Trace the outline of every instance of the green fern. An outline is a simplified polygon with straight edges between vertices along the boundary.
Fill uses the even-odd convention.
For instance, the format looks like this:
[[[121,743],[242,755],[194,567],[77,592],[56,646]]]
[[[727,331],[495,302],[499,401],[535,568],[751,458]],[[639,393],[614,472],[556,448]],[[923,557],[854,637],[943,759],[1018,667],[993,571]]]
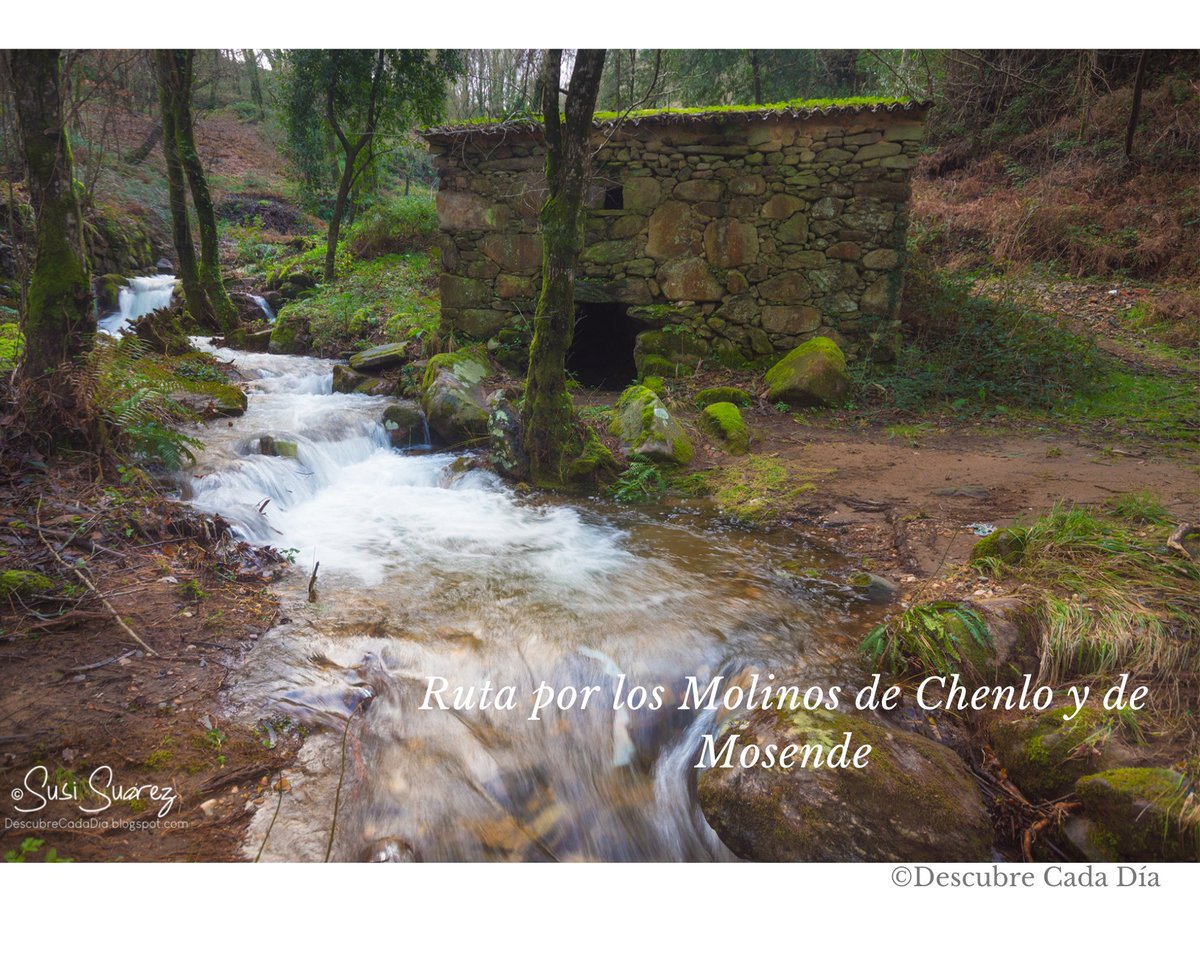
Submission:
[[[667,484],[658,466],[646,460],[635,457],[628,466],[618,477],[611,488],[611,494],[616,501],[623,503],[641,502],[655,499],[667,490]]]
[[[120,452],[139,464],[162,466],[173,471],[194,458],[193,452],[202,446],[201,442],[174,429],[171,425],[192,418],[190,411],[171,397],[172,392],[186,389],[186,382],[156,362],[144,342],[132,335],[117,339],[99,337],[79,375],[79,392],[86,405],[94,409],[105,426],[102,437]]]
[[[931,603],[914,605],[899,616],[872,629],[863,640],[861,650],[878,665],[898,673],[914,670],[933,675],[947,675],[961,670],[964,666],[980,662],[993,648],[991,637],[984,622],[977,613],[950,601],[936,601]]]

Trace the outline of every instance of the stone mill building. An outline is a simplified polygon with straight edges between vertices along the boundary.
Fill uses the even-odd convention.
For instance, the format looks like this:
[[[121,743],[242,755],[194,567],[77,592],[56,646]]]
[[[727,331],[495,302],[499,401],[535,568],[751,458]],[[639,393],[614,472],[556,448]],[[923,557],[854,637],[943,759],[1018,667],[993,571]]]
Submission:
[[[577,316],[571,368],[585,385],[620,387],[637,372],[665,372],[710,356],[735,364],[779,354],[818,334],[834,338],[851,356],[865,350],[887,353],[896,336],[911,171],[921,143],[928,104],[889,102],[824,106],[737,107],[698,111],[668,111],[596,121],[587,231],[577,284]],[[440,127],[424,131],[440,177],[437,207],[442,235],[441,305],[444,324],[469,336],[486,339],[532,321],[542,266],[537,214],[545,197],[543,129],[531,120]]]

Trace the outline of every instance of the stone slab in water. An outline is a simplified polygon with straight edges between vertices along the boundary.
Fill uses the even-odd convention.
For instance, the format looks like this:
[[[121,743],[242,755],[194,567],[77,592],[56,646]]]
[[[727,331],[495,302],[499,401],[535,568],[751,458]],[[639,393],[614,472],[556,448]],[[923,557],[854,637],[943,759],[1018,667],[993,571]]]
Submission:
[[[353,355],[348,359],[349,366],[356,371],[373,371],[385,369],[390,367],[403,365],[407,359],[407,342],[397,342],[370,348]]]

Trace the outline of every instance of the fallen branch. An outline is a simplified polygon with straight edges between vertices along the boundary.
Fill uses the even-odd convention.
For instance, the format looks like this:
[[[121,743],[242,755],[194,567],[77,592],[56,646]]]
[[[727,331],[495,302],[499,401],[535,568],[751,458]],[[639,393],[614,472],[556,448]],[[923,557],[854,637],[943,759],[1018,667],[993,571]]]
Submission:
[[[102,667],[114,662],[127,658],[133,655],[136,652],[131,650],[95,663],[85,665],[66,668],[64,672],[71,673],[82,673]]]
[[[1193,557],[1183,541],[1192,534],[1200,532],[1200,528],[1193,524],[1184,522],[1180,524],[1169,537],[1167,541],[1168,548],[1175,550],[1179,552],[1190,561]]]
[[[1024,831],[1022,841],[1022,850],[1025,862],[1033,862],[1032,848],[1033,840],[1040,831],[1051,824],[1059,822],[1064,814],[1084,808],[1081,802],[1059,802],[1054,804],[1051,812],[1037,821]]]
[[[157,657],[158,655],[121,617],[105,596],[84,573],[61,556],[44,535],[41,526],[41,498],[36,509],[36,523],[35,528],[40,541],[60,565],[71,572],[97,597],[119,626],[144,650],[150,655]]]

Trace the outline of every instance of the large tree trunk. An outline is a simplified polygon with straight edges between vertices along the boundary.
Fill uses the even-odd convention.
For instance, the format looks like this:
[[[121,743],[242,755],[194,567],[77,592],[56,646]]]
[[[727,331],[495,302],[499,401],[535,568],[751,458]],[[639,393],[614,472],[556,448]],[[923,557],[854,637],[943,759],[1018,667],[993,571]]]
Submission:
[[[23,333],[25,340],[22,374],[27,380],[39,380],[66,362],[76,359],[87,349],[94,329],[88,312],[91,304],[90,276],[83,244],[82,219],[75,184],[72,157],[62,111],[61,66],[58,50],[13,50],[8,53],[11,79],[23,147],[30,194],[36,218],[36,251],[24,316]]]
[[[336,254],[341,225],[354,177],[354,169],[358,153],[357,148],[347,152],[333,209],[327,231],[327,245],[324,269],[324,281],[329,282],[335,278],[336,268]]]
[[[540,213],[543,242],[542,286],[535,313],[524,407],[524,444],[530,460],[530,477],[536,485],[561,486],[566,480],[566,467],[579,452],[580,434],[566,384],[565,361],[571,342],[575,319],[574,288],[579,256],[583,246],[585,214],[583,207],[585,180],[589,168],[592,122],[605,55],[603,50],[578,50],[565,103],[565,118],[559,117],[561,50],[546,51],[541,83],[546,146],[546,172],[549,196]]]
[[[259,66],[257,52],[252,49],[244,49],[243,53],[247,67],[253,100],[257,107],[260,121],[265,119],[264,103],[259,74]]]
[[[188,212],[186,180],[178,148],[176,99],[173,54],[169,51],[155,51],[154,60],[156,77],[158,81],[163,131],[162,138],[167,177],[173,241],[176,251],[179,275],[183,288],[188,311],[196,321],[206,324],[217,324],[216,314],[201,283],[191,235],[190,217]]]
[[[171,52],[176,71],[178,95],[175,101],[176,129],[179,157],[189,183],[200,234],[200,281],[211,304],[220,328],[227,332],[235,328],[239,321],[239,314],[224,288],[220,267],[219,242],[215,213],[204,172],[195,144],[192,108],[193,50]],[[218,66],[221,58],[218,51]]]

